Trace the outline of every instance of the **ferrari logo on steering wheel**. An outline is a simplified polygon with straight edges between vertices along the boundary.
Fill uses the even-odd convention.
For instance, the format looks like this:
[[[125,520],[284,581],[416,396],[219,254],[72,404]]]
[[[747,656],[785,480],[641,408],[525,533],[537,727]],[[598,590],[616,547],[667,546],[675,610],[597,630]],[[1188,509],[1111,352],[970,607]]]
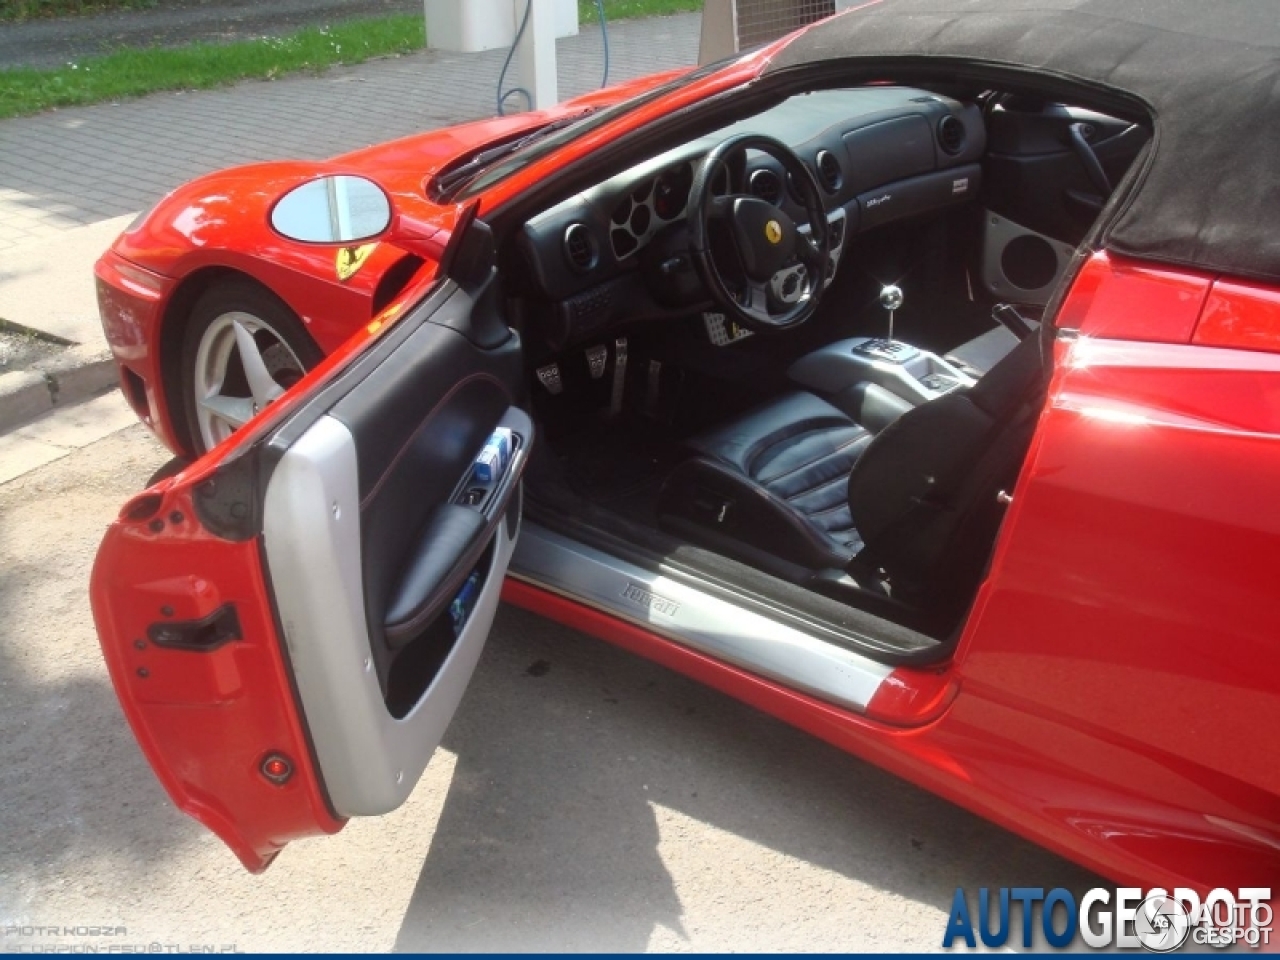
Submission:
[[[765,226],[765,236],[770,243],[776,245],[781,241],[783,234],[781,224],[776,220],[769,220]]]

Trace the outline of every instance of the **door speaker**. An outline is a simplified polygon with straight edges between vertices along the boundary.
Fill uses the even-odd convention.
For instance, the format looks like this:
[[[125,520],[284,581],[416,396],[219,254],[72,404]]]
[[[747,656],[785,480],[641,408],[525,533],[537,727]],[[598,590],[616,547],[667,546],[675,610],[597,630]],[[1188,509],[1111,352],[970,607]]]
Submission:
[[[1074,248],[986,210],[984,221],[982,268],[983,282],[989,292],[998,299],[1017,303],[1046,304],[1074,255]]]

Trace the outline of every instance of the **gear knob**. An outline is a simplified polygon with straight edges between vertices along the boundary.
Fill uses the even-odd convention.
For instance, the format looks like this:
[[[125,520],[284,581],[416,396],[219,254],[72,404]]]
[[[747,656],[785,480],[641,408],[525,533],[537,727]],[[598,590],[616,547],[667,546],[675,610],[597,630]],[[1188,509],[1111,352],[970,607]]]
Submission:
[[[880,295],[880,304],[889,314],[888,335],[888,340],[891,345],[894,341],[894,314],[903,305],[904,295],[900,287],[891,284],[883,286]]]
[[[901,308],[904,300],[904,294],[900,287],[893,285],[885,285],[880,292],[880,304],[882,308],[891,313]]]

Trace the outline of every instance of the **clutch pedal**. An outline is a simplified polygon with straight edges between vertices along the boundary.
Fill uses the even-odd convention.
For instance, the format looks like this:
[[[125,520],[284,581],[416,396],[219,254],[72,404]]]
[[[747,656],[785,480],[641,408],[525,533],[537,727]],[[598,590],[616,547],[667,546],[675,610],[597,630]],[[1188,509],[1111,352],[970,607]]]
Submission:
[[[536,376],[548,392],[553,395],[559,395],[563,392],[564,386],[560,369],[558,363],[551,363],[536,369]]]
[[[621,413],[623,404],[628,356],[628,342],[626,338],[618,338],[615,343],[615,362],[613,376],[610,410],[611,415],[616,416]]]
[[[602,344],[588,348],[585,352],[591,378],[597,380],[603,377],[607,366],[608,350],[606,346]]]

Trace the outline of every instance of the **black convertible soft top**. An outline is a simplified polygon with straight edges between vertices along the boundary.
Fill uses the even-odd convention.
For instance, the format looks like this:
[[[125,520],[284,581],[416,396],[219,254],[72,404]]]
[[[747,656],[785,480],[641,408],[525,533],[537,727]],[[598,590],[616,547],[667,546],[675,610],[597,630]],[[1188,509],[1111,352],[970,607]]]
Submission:
[[[1145,110],[1154,122],[1154,138],[1132,193],[1110,210],[1101,234],[1103,247],[1140,258],[1280,282],[1280,1],[1258,0],[880,0],[814,25],[786,46],[766,69],[766,74],[823,61],[858,60],[888,67],[886,79],[901,79],[892,68],[963,76],[974,68],[1008,68],[1051,87],[1054,82],[1079,81]]]

